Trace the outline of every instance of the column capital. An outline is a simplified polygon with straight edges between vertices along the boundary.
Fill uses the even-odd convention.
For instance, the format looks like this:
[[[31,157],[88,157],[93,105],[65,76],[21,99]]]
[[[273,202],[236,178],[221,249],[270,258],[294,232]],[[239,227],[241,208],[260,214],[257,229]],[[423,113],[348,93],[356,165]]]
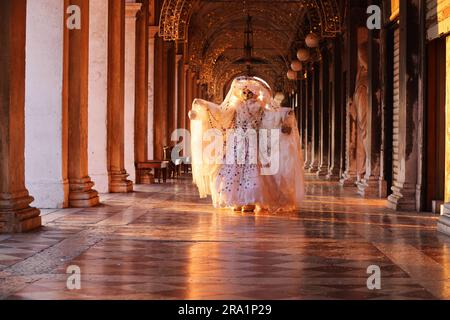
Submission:
[[[125,15],[127,19],[135,19],[138,13],[141,9],[142,7],[142,3],[132,2],[127,2],[126,5],[126,13]]]
[[[149,26],[149,38],[152,39],[153,39],[158,35],[159,31],[159,26],[155,25],[157,26]]]

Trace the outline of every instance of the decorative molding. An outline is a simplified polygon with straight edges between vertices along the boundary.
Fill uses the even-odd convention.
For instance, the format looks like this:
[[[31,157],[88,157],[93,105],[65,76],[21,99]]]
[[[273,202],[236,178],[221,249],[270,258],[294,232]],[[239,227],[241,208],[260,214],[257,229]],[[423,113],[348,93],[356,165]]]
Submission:
[[[161,10],[159,35],[167,41],[182,40],[186,40],[187,30],[194,5],[197,0],[165,0]],[[313,29],[319,31],[323,37],[332,37],[341,31],[341,18],[338,4],[336,0],[307,0],[302,6],[307,10],[313,25]]]
[[[149,26],[149,36],[152,40],[153,39],[158,35],[159,30],[159,26]]]
[[[136,17],[142,6],[142,3],[133,3],[127,2],[126,5],[126,18],[136,18]]]

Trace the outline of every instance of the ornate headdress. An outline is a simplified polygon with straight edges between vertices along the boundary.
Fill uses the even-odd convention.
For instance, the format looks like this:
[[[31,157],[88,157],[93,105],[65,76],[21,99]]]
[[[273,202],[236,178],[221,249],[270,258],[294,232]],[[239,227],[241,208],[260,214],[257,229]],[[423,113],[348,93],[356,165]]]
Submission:
[[[224,105],[227,105],[235,103],[239,101],[244,101],[250,99],[255,98],[261,102],[262,107],[266,108],[270,107],[271,102],[272,98],[272,92],[268,84],[263,80],[259,78],[255,77],[242,76],[237,78],[233,80],[229,93],[224,101]]]

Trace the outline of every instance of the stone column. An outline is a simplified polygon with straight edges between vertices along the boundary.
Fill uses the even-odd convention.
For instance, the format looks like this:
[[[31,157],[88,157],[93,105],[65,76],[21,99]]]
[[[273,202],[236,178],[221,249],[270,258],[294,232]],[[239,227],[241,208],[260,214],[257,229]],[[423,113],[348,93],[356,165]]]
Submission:
[[[186,115],[184,99],[184,81],[183,54],[177,54],[176,59],[176,88],[177,112],[177,116],[176,118],[177,128],[185,128],[185,121]]]
[[[155,94],[154,90],[155,86],[155,63],[156,65],[155,56],[155,37],[157,36],[158,28],[157,26],[150,26],[148,30],[148,88],[148,152],[148,159],[154,160],[154,116]]]
[[[196,72],[192,70],[190,72],[190,89],[191,93],[190,97],[191,99],[190,104],[192,105],[193,100],[197,98],[196,88],[197,86],[196,82],[197,82],[196,76]]]
[[[368,83],[368,102],[369,102],[367,118],[367,143],[366,148],[367,152],[366,169],[366,173],[362,180],[357,183],[359,195],[367,196],[377,196],[384,199],[387,196],[386,183],[381,177],[380,181],[381,171],[381,163],[382,133],[382,129],[381,76],[381,69],[380,61],[381,55],[379,43],[380,43],[380,31],[369,31],[368,54],[369,63],[368,64],[368,77],[370,80]]]
[[[194,76],[194,82],[193,80],[194,90],[194,94],[193,98],[195,99],[197,98],[201,98],[200,86],[199,81],[199,75],[197,71]]]
[[[67,176],[67,120],[62,118],[67,115],[62,105],[64,24],[63,23],[65,9],[64,1],[44,0],[27,0],[26,60],[25,120],[26,134],[25,142],[26,174],[26,184],[31,194],[35,195],[35,206],[42,208],[64,208],[68,206],[69,186]]]
[[[312,82],[312,95],[311,99],[312,103],[311,114],[311,152],[311,161],[308,170],[311,173],[317,173],[319,167],[320,155],[319,143],[320,135],[319,121],[320,113],[320,67],[317,63],[314,67]]]
[[[124,134],[125,118],[124,110],[125,70],[125,0],[109,0],[108,50],[108,149],[109,191],[113,193],[130,192],[134,189],[131,181],[127,179],[128,175],[125,169],[124,158]]]
[[[356,182],[356,121],[354,109],[353,101],[352,97],[348,97],[347,100],[345,115],[346,136],[345,139],[345,170],[341,179],[340,184],[345,187],[354,187]]]
[[[300,104],[301,122],[302,122],[301,129],[301,138],[302,144],[303,158],[305,162],[306,160],[306,149],[307,143],[306,145],[307,115],[307,96],[306,98],[307,93],[306,88],[307,90],[307,80],[303,78],[300,82],[301,98]]]
[[[305,137],[304,140],[305,148],[304,146],[305,151],[305,155],[304,162],[305,160],[304,169],[308,169],[311,163],[312,155],[311,150],[312,132],[312,128],[311,124],[312,116],[311,117],[312,111],[312,73],[308,69],[307,74],[308,76],[305,82],[305,126],[304,133]]]
[[[342,118],[343,108],[342,104],[341,93],[343,82],[343,77],[341,63],[341,56],[342,52],[341,43],[342,39],[339,35],[333,42],[333,60],[330,66],[330,75],[332,83],[331,103],[330,128],[329,136],[330,140],[330,165],[327,177],[330,180],[339,180],[341,172],[342,148],[343,123]]]
[[[185,64],[184,67],[185,82],[184,84],[185,100],[186,112],[186,119],[185,117],[186,125],[186,129],[190,131],[190,120],[188,116],[189,111],[192,109],[192,87],[191,83],[192,79],[191,76],[191,72],[188,64]]]
[[[26,6],[26,0],[1,0],[0,6],[0,41],[2,45],[0,59],[0,115],[0,233],[24,232],[41,226],[40,210],[29,206],[33,199],[29,194],[25,186],[25,159],[24,155],[25,147],[25,66]]]
[[[320,177],[324,177],[328,174],[329,164],[329,112],[330,108],[329,101],[329,69],[328,52],[323,52],[322,57],[322,65],[320,71],[320,92],[321,90],[319,105],[319,146],[318,144],[320,158],[318,170],[316,174]]]
[[[135,162],[142,162],[148,160],[148,137],[149,89],[149,38],[148,34],[149,14],[148,1],[143,1],[142,7],[138,15],[137,23],[136,40],[136,93],[135,116],[135,153]]]
[[[89,14],[90,19],[89,24],[89,96],[88,100],[89,104],[88,123],[88,151],[89,173],[96,184],[96,190],[101,193],[106,193],[109,191],[107,150],[107,92],[108,80],[107,76],[108,72],[108,2],[104,0],[89,0],[90,7]]]
[[[180,59],[182,58],[182,56],[178,54],[175,55],[174,64],[174,73],[173,94],[173,120],[172,118],[173,124],[173,129],[171,133],[170,131],[170,136],[174,130],[178,128],[179,102],[178,94],[179,90],[179,80],[180,76],[178,67]]]
[[[301,138],[302,136],[302,131],[303,129],[302,124],[303,126],[302,119],[302,112],[301,114],[302,108],[302,85],[301,78],[297,81],[296,90],[296,97],[295,114],[300,135]]]
[[[355,84],[357,72],[357,49],[358,45],[357,33],[358,19],[347,19],[347,31],[344,39],[345,47],[344,54],[347,73],[346,83],[345,114],[344,112],[345,120],[345,170],[341,177],[340,184],[345,187],[355,187],[356,180],[356,142],[357,136],[356,109],[353,101],[353,97],[355,90]],[[353,8],[349,7],[350,13],[352,17],[362,17],[360,8]]]
[[[187,113],[185,99],[185,79],[184,62],[183,55],[179,54],[177,57],[178,83],[177,87],[178,109],[178,115],[177,124],[178,128],[186,129],[186,121]]]
[[[137,110],[136,92],[136,73],[138,66],[136,62],[136,16],[142,5],[141,3],[127,2],[126,7],[125,36],[125,108],[124,151],[125,170],[129,173],[129,179],[134,182],[136,182],[135,169],[135,119],[138,120],[135,116],[135,107]]]
[[[167,81],[166,92],[165,90],[167,104],[166,105],[167,121],[166,144],[164,145],[170,146],[174,144],[171,140],[171,136],[173,132],[177,126],[177,101],[176,92],[177,94],[176,85],[177,82],[176,77],[176,50],[174,42],[166,42],[166,56],[167,60],[166,71]]]
[[[398,147],[398,162],[397,174],[395,174],[392,189],[393,193],[388,198],[388,205],[391,209],[410,211],[419,210],[420,196],[420,185],[418,184],[419,136],[419,126],[421,126],[421,120],[419,117],[419,104],[423,103],[420,93],[420,88],[425,84],[422,82],[423,76],[420,72],[420,64],[422,60],[416,57],[423,57],[423,53],[421,49],[420,41],[417,41],[417,35],[423,34],[421,29],[419,16],[421,8],[421,0],[400,0],[400,95],[399,97],[400,103],[398,127],[399,136]]]
[[[167,55],[166,46],[164,40],[158,36],[155,39],[155,66],[154,93],[154,147],[154,158],[157,160],[163,160],[163,147],[167,145],[167,137],[168,125],[167,121],[168,117],[167,106]]]
[[[446,127],[445,146],[445,180],[444,201],[446,202],[441,208],[441,215],[437,227],[438,231],[439,231],[450,236],[450,37],[446,37],[446,96],[445,107],[446,111],[445,118]]]
[[[76,29],[70,30],[65,27],[65,44],[64,81],[65,81],[63,94],[65,106],[67,106],[69,132],[68,137],[68,173],[70,193],[69,194],[69,205],[72,207],[88,207],[98,205],[99,199],[97,191],[92,189],[94,184],[88,174],[88,96],[89,42],[89,0],[71,0],[69,4],[79,6],[81,10],[81,29]]]

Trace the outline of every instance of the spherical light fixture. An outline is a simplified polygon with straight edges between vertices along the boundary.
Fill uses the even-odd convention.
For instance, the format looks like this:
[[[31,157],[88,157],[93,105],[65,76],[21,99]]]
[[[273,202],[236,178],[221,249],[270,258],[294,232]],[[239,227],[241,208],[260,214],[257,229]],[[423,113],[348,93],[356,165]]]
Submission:
[[[310,59],[310,53],[309,49],[306,48],[302,48],[297,51],[297,59],[298,57],[299,61],[304,62]]]
[[[293,71],[294,70],[289,70],[287,73],[287,78],[290,80],[297,80],[297,72]]]
[[[320,38],[316,33],[312,32],[306,36],[305,41],[306,45],[310,48],[316,48],[318,47],[320,42]]]
[[[302,64],[299,60],[296,60],[292,61],[291,65],[291,69],[296,72],[299,72],[303,70],[303,66]]]

